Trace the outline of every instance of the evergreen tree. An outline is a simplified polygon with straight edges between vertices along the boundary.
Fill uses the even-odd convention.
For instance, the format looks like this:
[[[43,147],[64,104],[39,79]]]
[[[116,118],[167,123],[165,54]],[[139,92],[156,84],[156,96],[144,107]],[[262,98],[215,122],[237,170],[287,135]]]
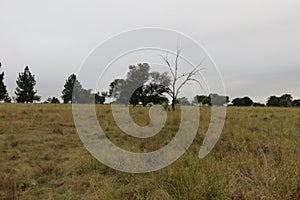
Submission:
[[[80,83],[79,83],[75,74],[71,74],[66,81],[64,86],[64,90],[62,92],[62,96],[61,96],[63,100],[64,103],[69,103],[69,102],[73,103],[72,97],[73,93],[74,85],[76,83],[78,84],[75,85],[78,90],[80,91],[82,88]],[[78,91],[77,92],[75,91],[77,95]]]
[[[39,98],[41,97],[35,95],[37,92],[37,90],[34,90],[35,84],[36,86],[35,76],[31,74],[30,70],[29,70],[28,66],[26,66],[23,73],[19,73],[19,75],[16,82],[17,83],[17,87],[15,92],[16,96],[16,101],[19,103],[31,103],[35,100],[41,99]]]
[[[4,72],[0,73],[0,101],[9,102],[11,102],[10,96],[9,98],[7,91],[6,86],[4,83]],[[1,68],[1,62],[0,64],[0,70]]]

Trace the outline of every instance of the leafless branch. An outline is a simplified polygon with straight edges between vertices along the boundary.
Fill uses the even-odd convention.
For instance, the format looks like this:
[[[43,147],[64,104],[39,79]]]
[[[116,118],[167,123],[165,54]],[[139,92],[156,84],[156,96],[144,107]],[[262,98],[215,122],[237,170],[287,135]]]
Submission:
[[[168,55],[165,56],[167,57],[165,57],[161,55],[160,56],[166,63],[174,79],[175,77],[175,75],[168,60]]]

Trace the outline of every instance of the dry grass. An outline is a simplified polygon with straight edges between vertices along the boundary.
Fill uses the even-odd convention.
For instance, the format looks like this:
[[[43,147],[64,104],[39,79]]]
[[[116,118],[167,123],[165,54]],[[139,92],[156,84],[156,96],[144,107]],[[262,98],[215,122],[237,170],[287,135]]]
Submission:
[[[76,132],[72,117],[71,105],[32,105],[0,104],[0,199],[145,199],[288,199],[300,199],[300,109],[294,108],[228,108],[227,120],[221,138],[212,152],[205,159],[199,160],[197,155],[209,123],[210,111],[208,107],[201,108],[201,119],[197,138],[187,152],[177,161],[170,166],[156,172],[137,175],[119,172],[109,168],[96,161],[84,148]],[[138,139],[130,137],[120,131],[113,121],[109,106],[97,106],[97,115],[101,125],[111,140],[122,148],[138,152],[152,151],[166,145],[176,133],[180,112],[169,112],[167,123],[160,134],[150,139]],[[130,109],[137,124],[146,125],[149,119],[146,108],[137,107]]]

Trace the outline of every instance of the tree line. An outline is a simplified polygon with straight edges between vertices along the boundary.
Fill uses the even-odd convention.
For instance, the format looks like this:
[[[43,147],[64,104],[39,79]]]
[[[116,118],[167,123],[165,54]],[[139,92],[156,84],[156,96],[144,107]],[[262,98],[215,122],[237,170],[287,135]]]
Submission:
[[[107,97],[113,98],[115,100],[110,103],[115,103],[135,106],[140,104],[144,106],[151,104],[156,104],[169,105],[168,95],[170,96],[172,109],[175,110],[175,105],[179,104],[184,105],[189,105],[193,104],[202,105],[212,105],[253,106],[297,107],[300,106],[300,99],[295,99],[289,94],[285,94],[281,96],[270,96],[265,104],[255,102],[249,97],[236,98],[231,101],[231,104],[228,96],[224,96],[212,93],[208,95],[196,95],[191,103],[186,97],[178,97],[179,92],[184,84],[194,79],[195,71],[193,70],[188,73],[178,74],[176,66],[172,69],[169,63],[171,74],[164,72],[162,73],[154,71],[150,71],[150,65],[145,63],[134,65],[130,65],[129,70],[125,79],[114,79],[109,85],[109,90],[101,92],[94,92],[90,89],[84,89],[74,73],[70,75],[65,82],[61,97],[63,99],[63,103],[80,103],[84,104],[89,103],[104,104]],[[41,96],[37,95],[35,75],[31,73],[28,66],[26,66],[23,72],[19,73],[16,82],[17,86],[15,90],[15,97],[9,97],[4,80],[4,72],[0,73],[0,102],[4,102],[9,103],[13,100],[19,103],[26,103],[41,102]],[[46,103],[61,103],[57,97],[47,98]],[[181,83],[176,85],[177,81],[184,76],[185,78]],[[165,62],[169,64],[168,58],[164,57]],[[1,62],[0,64],[0,71],[1,69]]]

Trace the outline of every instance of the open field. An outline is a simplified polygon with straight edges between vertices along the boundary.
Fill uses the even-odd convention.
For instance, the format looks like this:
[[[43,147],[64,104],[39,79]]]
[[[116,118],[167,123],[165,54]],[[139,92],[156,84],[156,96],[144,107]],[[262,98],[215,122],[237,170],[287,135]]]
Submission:
[[[198,134],[191,147],[181,158],[171,165],[159,171],[145,174],[132,174],[124,173],[111,169],[96,161],[87,151],[82,144],[76,131],[72,116],[71,105],[33,104],[29,105],[17,104],[0,104],[0,199],[119,199],[191,199],[195,200],[204,199],[300,199],[300,108],[247,108],[227,107],[227,118],[223,132],[217,144],[211,153],[201,161],[198,157],[198,152],[207,129],[210,117],[210,107],[201,107],[201,119]],[[143,152],[156,150],[168,143],[173,137],[178,127],[180,112],[169,112],[167,122],[161,133],[150,139],[137,139],[129,137],[119,131],[112,118],[109,105],[99,105],[96,110],[101,125],[111,140],[122,148],[137,152]],[[145,125],[149,122],[147,108],[138,107],[130,109],[137,124]]]

